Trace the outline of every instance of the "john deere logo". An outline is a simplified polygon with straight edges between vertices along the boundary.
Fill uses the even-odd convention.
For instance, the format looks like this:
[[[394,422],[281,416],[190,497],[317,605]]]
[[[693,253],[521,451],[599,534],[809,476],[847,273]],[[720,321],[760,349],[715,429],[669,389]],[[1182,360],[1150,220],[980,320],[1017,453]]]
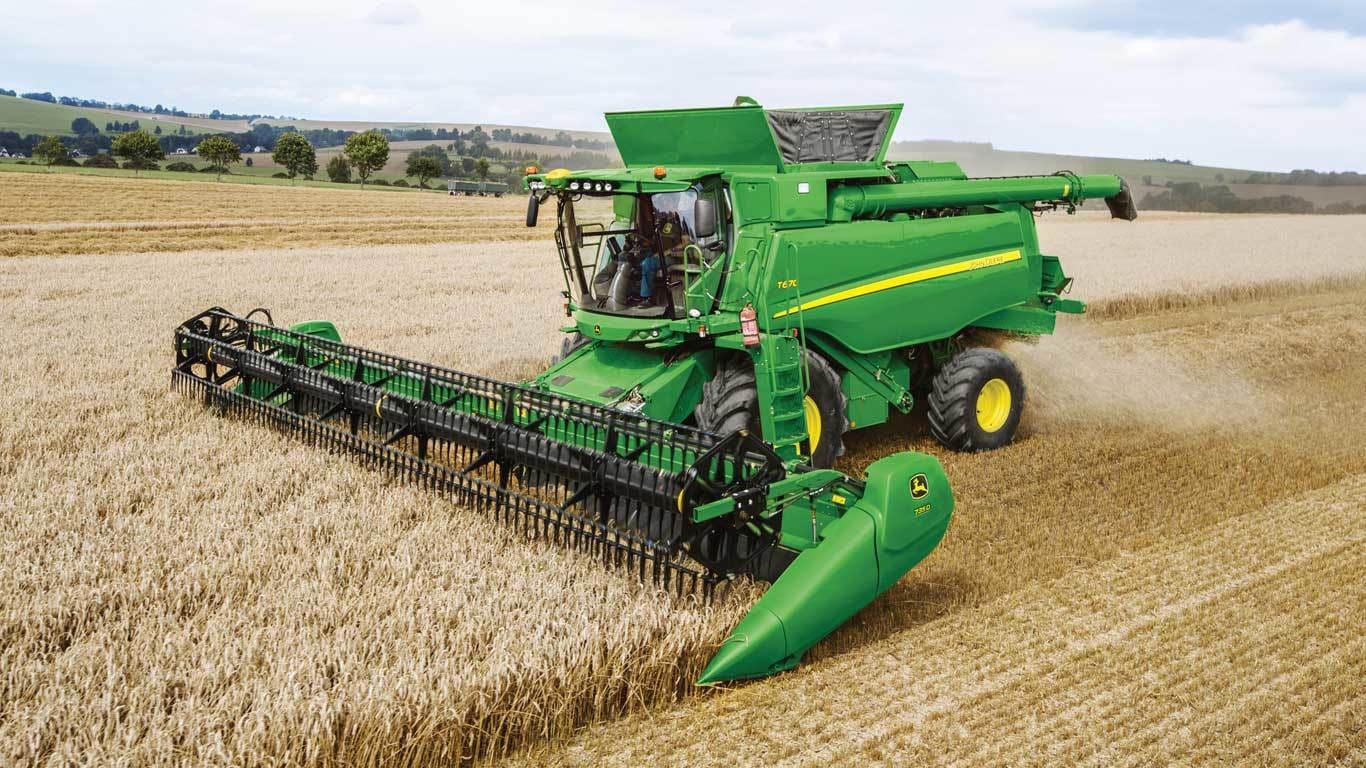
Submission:
[[[599,325],[595,325],[594,328],[594,333],[600,335],[601,333],[601,326]]]
[[[913,499],[922,499],[929,494],[928,480],[924,474],[915,474],[910,481],[910,493]]]

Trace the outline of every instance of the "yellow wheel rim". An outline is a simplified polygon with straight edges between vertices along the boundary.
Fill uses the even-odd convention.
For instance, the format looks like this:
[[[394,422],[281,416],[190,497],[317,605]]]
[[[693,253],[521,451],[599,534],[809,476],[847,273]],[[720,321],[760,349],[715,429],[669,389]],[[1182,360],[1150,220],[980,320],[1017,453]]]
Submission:
[[[804,401],[804,410],[808,439],[809,453],[813,456],[820,441],[821,433],[821,417],[819,407],[811,396],[805,396]]]
[[[976,413],[979,427],[985,432],[994,433],[1004,426],[1010,415],[1012,404],[1012,396],[1009,386],[1003,379],[993,378],[984,384],[978,395],[976,406]]]

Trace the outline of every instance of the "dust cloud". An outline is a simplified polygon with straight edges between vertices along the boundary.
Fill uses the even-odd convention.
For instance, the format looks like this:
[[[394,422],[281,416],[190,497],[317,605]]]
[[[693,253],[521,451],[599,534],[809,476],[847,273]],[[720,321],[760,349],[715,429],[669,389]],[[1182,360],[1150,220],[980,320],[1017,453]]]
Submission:
[[[1199,357],[1199,352],[1149,335],[1106,337],[1083,323],[1076,323],[1034,343],[1008,342],[1003,348],[1021,366],[1027,389],[1027,427],[1046,430],[1052,424],[1077,423],[1138,424],[1176,431],[1230,427],[1246,429],[1256,425],[1275,404],[1273,395],[1255,386],[1244,371],[1225,361]]]

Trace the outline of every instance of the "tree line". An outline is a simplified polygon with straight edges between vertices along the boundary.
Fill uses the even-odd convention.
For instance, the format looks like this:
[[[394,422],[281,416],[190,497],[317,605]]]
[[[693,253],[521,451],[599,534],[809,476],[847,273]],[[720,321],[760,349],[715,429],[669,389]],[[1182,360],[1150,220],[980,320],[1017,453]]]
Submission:
[[[250,114],[224,113],[216,108],[207,114],[193,114],[180,109],[175,106],[167,107],[159,104],[149,107],[135,103],[109,102],[101,100],[64,96],[58,97],[49,92],[34,92],[18,93],[13,90],[0,88],[0,95],[23,98],[38,101],[75,107],[105,109],[178,117],[206,117],[212,119],[241,120],[268,119],[295,120],[299,118],[254,113]]]
[[[1243,183],[1252,184],[1275,184],[1330,187],[1366,185],[1366,174],[1351,171],[1341,172],[1321,172],[1310,169],[1297,169],[1287,173],[1263,172],[1252,172]]]
[[[1227,213],[1351,214],[1356,213],[1366,213],[1366,205],[1354,205],[1350,203],[1335,203],[1318,208],[1310,201],[1297,196],[1284,195],[1250,198],[1237,196],[1225,185],[1203,185],[1197,182],[1168,182],[1165,190],[1147,194],[1139,203],[1139,210],[1158,210]]]
[[[557,131],[552,138],[529,132],[514,132],[510,128],[493,129],[491,133],[493,140],[514,143],[540,145],[549,145],[583,149],[600,150],[611,149],[611,143],[603,140],[576,138],[564,131]]]

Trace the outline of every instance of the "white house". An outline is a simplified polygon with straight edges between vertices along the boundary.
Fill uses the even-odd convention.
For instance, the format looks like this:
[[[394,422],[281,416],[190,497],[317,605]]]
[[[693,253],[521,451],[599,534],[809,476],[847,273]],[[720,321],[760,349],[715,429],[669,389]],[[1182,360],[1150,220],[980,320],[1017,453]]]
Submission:
[[[254,153],[263,153],[267,151],[266,147],[257,144],[253,150]]]
[[[180,155],[187,155],[188,151],[186,148],[183,147],[176,149],[175,154]]]
[[[10,156],[6,148],[0,146],[0,158],[6,158],[10,157]]]

